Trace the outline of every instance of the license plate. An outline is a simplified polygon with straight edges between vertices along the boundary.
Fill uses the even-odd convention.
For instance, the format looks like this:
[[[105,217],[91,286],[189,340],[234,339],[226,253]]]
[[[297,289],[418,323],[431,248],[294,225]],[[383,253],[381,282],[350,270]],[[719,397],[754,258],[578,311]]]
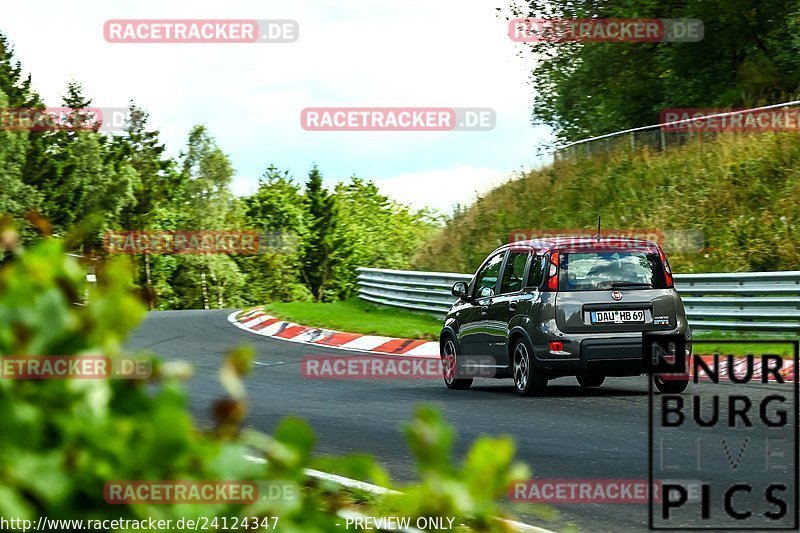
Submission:
[[[613,311],[597,311],[591,313],[591,322],[594,324],[600,324],[611,323],[615,324],[636,323],[645,323],[645,310],[615,310]]]

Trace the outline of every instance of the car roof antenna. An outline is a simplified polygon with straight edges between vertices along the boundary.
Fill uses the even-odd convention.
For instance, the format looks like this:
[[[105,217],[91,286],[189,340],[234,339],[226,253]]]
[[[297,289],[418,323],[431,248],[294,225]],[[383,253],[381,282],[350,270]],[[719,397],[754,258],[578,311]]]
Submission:
[[[594,237],[598,243],[601,239],[601,215],[598,215],[598,221],[597,232],[595,236]]]

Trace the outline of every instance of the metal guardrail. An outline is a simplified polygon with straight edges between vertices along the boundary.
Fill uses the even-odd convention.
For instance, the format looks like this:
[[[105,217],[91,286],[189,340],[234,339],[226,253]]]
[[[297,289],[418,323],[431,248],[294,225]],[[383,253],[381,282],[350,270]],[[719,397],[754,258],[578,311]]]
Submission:
[[[647,146],[656,150],[664,150],[671,145],[683,145],[691,139],[717,135],[713,132],[680,132],[668,131],[670,126],[684,125],[688,121],[680,120],[627,129],[576,141],[556,147],[552,153],[555,160],[575,159],[583,157],[591,157],[600,153],[605,153],[618,148],[629,149],[633,151],[642,146]],[[800,99],[792,101],[746,109],[735,110],[707,115],[705,120],[759,112],[792,107],[800,105]]]
[[[676,288],[682,297],[691,326],[696,331],[727,330],[800,333],[800,271],[784,272],[689,274],[675,275]],[[455,281],[471,281],[471,274],[390,270],[367,268],[358,268],[359,297],[371,302],[440,315],[444,315],[455,300],[450,291]]]

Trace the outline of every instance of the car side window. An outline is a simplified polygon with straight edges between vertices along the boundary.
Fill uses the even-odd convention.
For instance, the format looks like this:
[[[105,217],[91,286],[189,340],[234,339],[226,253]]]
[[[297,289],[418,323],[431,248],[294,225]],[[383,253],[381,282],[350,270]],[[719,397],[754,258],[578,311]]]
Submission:
[[[505,253],[501,252],[490,259],[478,273],[476,277],[475,291],[474,293],[477,298],[483,298],[493,296]]]
[[[528,252],[523,251],[521,252],[512,252],[509,257],[503,274],[503,278],[501,285],[500,294],[507,294],[520,291],[523,287],[523,279],[528,256]]]
[[[544,274],[544,255],[534,255],[531,261],[531,264],[528,276],[527,287],[539,287],[542,285]]]

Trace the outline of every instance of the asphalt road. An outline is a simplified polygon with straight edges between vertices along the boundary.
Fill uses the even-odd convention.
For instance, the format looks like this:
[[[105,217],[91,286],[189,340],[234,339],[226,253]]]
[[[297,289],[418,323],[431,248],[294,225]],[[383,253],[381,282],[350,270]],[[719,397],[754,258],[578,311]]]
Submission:
[[[646,378],[614,378],[598,389],[583,390],[572,377],[552,381],[546,398],[520,398],[508,380],[478,380],[470,391],[448,391],[439,380],[399,381],[338,381],[305,379],[300,373],[301,356],[351,353],[251,335],[227,323],[228,310],[155,312],[151,313],[127,343],[130,350],[149,349],[169,360],[184,360],[193,363],[196,373],[188,388],[193,412],[201,424],[209,424],[208,409],[212,400],[224,394],[215,376],[224,353],[233,346],[248,342],[257,349],[259,363],[246,383],[253,404],[246,424],[269,433],[284,415],[300,415],[309,421],[318,435],[317,453],[337,455],[360,451],[373,454],[397,481],[413,480],[414,468],[400,430],[418,402],[437,404],[457,431],[456,452],[460,458],[474,439],[483,434],[509,434],[517,440],[518,458],[529,464],[536,479],[607,479],[648,480],[648,391]],[[790,395],[791,385],[715,385],[693,385],[689,392],[747,393],[754,400],[754,428],[701,428],[689,422],[677,430],[656,430],[656,440],[665,435],[664,467],[682,466],[673,479],[703,479],[712,483],[711,503],[713,520],[722,520],[722,491],[731,484],[744,480],[775,478],[787,482],[788,492],[782,494],[794,513],[793,467],[782,473],[780,461],[791,461],[793,441],[771,441],[772,457],[766,458],[766,432],[757,415],[760,400],[778,391]],[[557,531],[570,522],[583,531],[641,531],[647,529],[647,504],[558,504],[559,517],[550,523],[535,519],[528,508],[518,508],[520,518]],[[777,509],[766,501],[758,488],[753,500],[737,494],[738,506],[751,506],[755,514]],[[775,403],[767,407],[767,413],[774,418]],[[776,430],[793,435],[794,426]],[[787,456],[777,457],[782,448]],[[727,408],[722,408],[725,423]]]

